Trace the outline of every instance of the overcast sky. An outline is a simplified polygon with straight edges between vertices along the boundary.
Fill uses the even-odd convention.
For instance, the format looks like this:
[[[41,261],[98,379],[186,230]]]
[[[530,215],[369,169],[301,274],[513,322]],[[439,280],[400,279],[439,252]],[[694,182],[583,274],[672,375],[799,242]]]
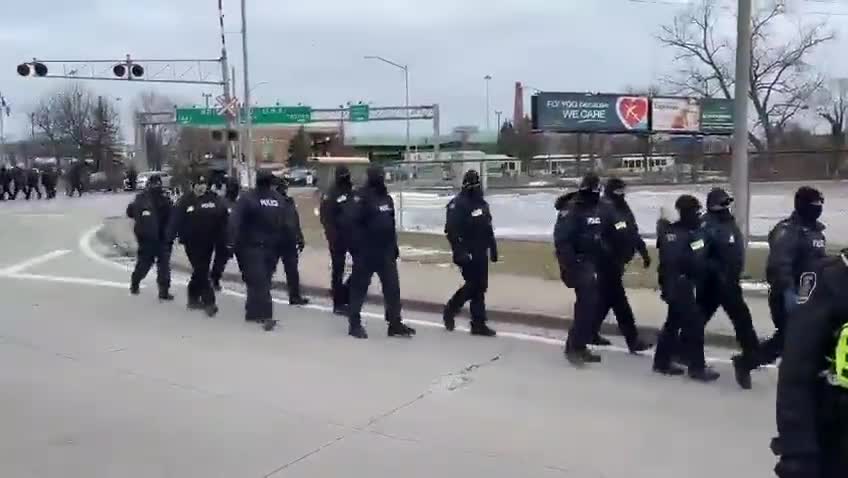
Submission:
[[[485,74],[491,75],[491,111],[502,110],[511,116],[513,87],[515,80],[540,89],[611,91],[654,83],[671,69],[670,52],[660,49],[653,35],[683,7],[669,0],[664,3],[638,3],[625,0],[248,0],[251,83],[270,82],[254,90],[256,104],[293,104],[299,102],[316,107],[333,107],[347,101],[369,101],[376,105],[403,104],[403,73],[381,63],[365,61],[363,55],[380,55],[410,66],[412,103],[441,104],[444,132],[457,125],[485,125]],[[28,127],[28,112],[41,94],[62,86],[64,81],[18,78],[14,66],[31,57],[50,59],[111,59],[126,56],[157,58],[216,58],[220,52],[216,0],[5,0],[0,18],[0,90],[14,108],[7,135],[20,137]],[[99,93],[122,98],[121,105],[126,114],[136,94],[148,87],[188,102],[202,104],[202,92],[219,93],[212,87],[128,84],[115,82],[90,82],[86,84]],[[845,54],[826,54],[845,51],[848,16],[832,16],[829,22],[840,38],[821,54],[817,65],[834,76],[848,76]],[[237,0],[224,0],[227,30],[236,33],[241,26]],[[241,69],[241,42],[238,34],[228,34],[228,48],[237,68]],[[848,3],[815,6],[815,10],[848,13]],[[358,125],[357,133],[382,132],[387,126]],[[402,133],[403,124],[388,126],[391,132]],[[428,126],[422,125],[415,129],[426,133]]]

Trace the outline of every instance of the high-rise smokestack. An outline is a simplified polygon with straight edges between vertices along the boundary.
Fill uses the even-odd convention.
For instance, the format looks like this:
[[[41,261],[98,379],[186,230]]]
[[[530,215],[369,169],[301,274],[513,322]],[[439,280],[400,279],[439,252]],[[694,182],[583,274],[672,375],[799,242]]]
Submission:
[[[524,89],[521,82],[516,82],[515,85],[514,112],[513,125],[517,127],[524,118],[524,107],[523,94]]]

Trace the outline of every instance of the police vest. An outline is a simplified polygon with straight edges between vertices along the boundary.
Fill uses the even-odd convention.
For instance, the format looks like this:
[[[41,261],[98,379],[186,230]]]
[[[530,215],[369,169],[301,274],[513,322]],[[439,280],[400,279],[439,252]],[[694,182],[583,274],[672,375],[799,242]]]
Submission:
[[[828,381],[830,384],[848,391],[848,322],[841,327],[837,334],[837,339],[833,357],[830,359],[832,366],[830,373],[828,375]]]

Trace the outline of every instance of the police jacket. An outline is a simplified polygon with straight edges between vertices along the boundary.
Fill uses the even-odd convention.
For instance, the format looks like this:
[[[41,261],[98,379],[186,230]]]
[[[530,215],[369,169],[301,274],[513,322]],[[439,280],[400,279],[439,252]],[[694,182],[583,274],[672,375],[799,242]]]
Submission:
[[[227,237],[229,244],[237,248],[250,247],[278,247],[282,243],[283,237],[286,232],[285,215],[285,198],[271,187],[251,190],[242,194],[237,201],[229,218],[228,233]]]
[[[704,217],[704,231],[707,248],[707,256],[710,263],[710,272],[718,275],[720,280],[725,281],[729,284],[738,283],[745,266],[745,250],[744,239],[732,215],[727,213],[708,212]]]
[[[281,194],[283,199],[284,229],[283,242],[290,244],[296,244],[300,245],[304,244],[304,238],[299,217],[296,204],[293,198],[285,194]]]
[[[847,360],[833,361],[842,329],[848,322],[848,297],[845,286],[848,282],[848,259],[843,256],[816,260],[801,275],[801,286],[799,290],[799,304],[787,322],[783,357],[780,365],[777,389],[776,416],[779,437],[775,444],[775,451],[784,457],[817,459],[823,450],[823,421],[829,422],[828,398],[841,395],[842,417],[848,416],[847,402],[848,388],[837,384],[832,374],[837,373],[848,380],[848,370],[844,369]],[[841,469],[835,476],[845,476],[845,470]],[[841,429],[837,432],[848,436],[848,430]],[[842,370],[835,369],[837,363],[843,366]],[[843,456],[843,463],[848,463],[848,456]],[[843,335],[842,342],[847,341],[848,337]]]
[[[462,261],[469,257],[473,260],[488,260],[490,250],[493,256],[497,256],[497,245],[493,231],[492,218],[488,204],[482,196],[475,197],[465,193],[460,193],[448,203],[446,216],[445,233],[453,251],[454,259]]]
[[[352,248],[353,253],[362,253],[371,255],[384,253],[397,255],[398,251],[397,234],[395,223],[395,212],[393,200],[387,192],[378,191],[366,185],[356,191],[354,195],[354,206],[350,209],[351,217],[350,221],[353,239]]]
[[[11,174],[10,173],[8,169],[2,168],[4,169],[0,169],[0,184],[4,185],[4,186],[9,184],[12,180]]]
[[[225,240],[228,214],[226,205],[216,193],[209,191],[201,196],[198,196],[192,192],[185,193],[175,205],[168,229],[168,242],[173,242],[175,238],[179,237],[180,243],[190,245],[206,244],[210,245],[220,243]]]
[[[162,242],[166,241],[167,230],[173,205],[171,199],[163,192],[159,194],[154,194],[149,189],[137,194],[133,202],[128,205],[126,215],[134,220],[134,232],[139,242]]]
[[[354,206],[354,196],[352,188],[333,185],[322,197],[320,208],[320,218],[325,234],[326,239],[331,245],[338,244],[349,244],[352,239],[352,234],[351,225],[349,221],[352,216],[351,208]]]
[[[38,186],[39,182],[39,178],[40,176],[38,171],[31,169],[26,172],[26,179],[28,186],[34,187]]]
[[[640,234],[639,229],[632,211],[627,203],[623,201],[619,202],[603,199],[610,212],[612,224],[611,237],[611,250],[613,263],[618,267],[622,267],[632,260],[633,256],[637,252],[644,257],[648,255],[647,248],[645,243]]]
[[[574,270],[587,267],[596,272],[599,266],[608,264],[611,259],[611,250],[612,232],[614,225],[614,219],[610,213],[608,205],[603,201],[593,204],[583,202],[578,194],[561,206],[554,229],[554,242],[556,255],[560,265],[561,270]]]
[[[818,221],[813,225],[805,224],[797,214],[793,213],[790,217],[780,222],[773,228],[768,237],[769,253],[767,262],[766,275],[767,282],[774,288],[780,290],[796,288],[801,274],[805,269],[809,269],[815,261],[826,255],[826,240],[823,232],[826,227]]]
[[[11,175],[13,180],[15,181],[16,187],[21,187],[25,185],[26,179],[26,174],[23,169],[17,167],[13,167],[11,171]]]
[[[687,226],[678,221],[670,224],[666,223],[658,227],[657,247],[659,254],[658,274],[664,296],[667,297],[679,287],[686,288],[690,290],[703,282],[709,269],[705,236],[705,231],[703,227],[693,228]]]

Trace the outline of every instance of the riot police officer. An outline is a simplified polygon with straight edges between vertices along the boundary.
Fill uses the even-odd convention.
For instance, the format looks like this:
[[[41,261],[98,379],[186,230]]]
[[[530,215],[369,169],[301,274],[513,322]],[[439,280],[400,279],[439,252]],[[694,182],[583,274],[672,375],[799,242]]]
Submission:
[[[647,269],[652,263],[644,241],[641,237],[634,215],[625,198],[626,184],[620,178],[609,178],[604,189],[604,202],[608,205],[613,225],[611,233],[611,251],[610,260],[603,262],[598,272],[601,285],[601,294],[600,317],[594,329],[593,345],[610,345],[610,341],[599,335],[600,328],[610,309],[614,312],[619,328],[631,352],[636,354],[647,350],[652,346],[640,338],[632,309],[629,303],[623,283],[623,276],[626,264],[630,262],[636,253],[640,255],[643,267]]]
[[[216,248],[210,275],[212,286],[216,292],[222,290],[220,282],[223,276],[227,262],[231,259],[232,253],[226,246],[226,242],[224,244]],[[226,208],[228,217],[231,214],[239,195],[240,189],[240,185],[237,178],[227,178],[225,186],[226,190],[223,198],[223,202]]]
[[[176,204],[169,227],[168,241],[172,242],[178,236],[185,249],[186,255],[193,269],[187,290],[187,308],[192,309],[203,309],[209,317],[216,316],[218,309],[209,277],[209,270],[213,252],[221,243],[226,241],[227,212],[226,207],[218,195],[209,189],[205,177],[201,176],[194,182],[191,190],[183,195]]]
[[[796,306],[785,326],[785,351],[780,366],[777,389],[776,413],[778,436],[772,443],[772,449],[780,458],[774,472],[780,478],[833,478],[844,477],[848,468],[848,296],[845,292],[845,286],[848,282],[848,250],[843,250],[841,256],[822,259],[801,270]]]
[[[145,277],[155,261],[157,269],[157,283],[159,290],[159,300],[170,301],[175,298],[169,292],[171,280],[170,261],[172,248],[172,244],[167,237],[167,230],[173,205],[171,199],[164,193],[161,177],[153,174],[148,180],[146,190],[137,194],[133,202],[127,206],[126,215],[134,220],[134,231],[138,245],[137,259],[134,271],[132,272],[130,290],[133,295],[138,295],[141,280]]]
[[[658,224],[657,239],[660,261],[658,269],[662,298],[668,305],[667,317],[658,339],[653,368],[655,372],[667,375],[682,375],[684,370],[671,362],[678,343],[678,334],[684,347],[681,352],[688,365],[689,378],[704,382],[718,380],[719,374],[705,364],[704,349],[704,319],[696,300],[696,290],[704,280],[708,265],[706,243],[701,217],[701,205],[697,198],[690,195],[682,195],[674,203],[680,219],[672,224],[663,220]]]
[[[443,319],[446,330],[453,331],[455,327],[455,316],[466,302],[470,300],[471,326],[471,335],[495,336],[496,332],[487,326],[485,295],[488,284],[488,262],[498,262],[498,251],[492,224],[492,218],[488,204],[484,198],[480,177],[478,171],[470,170],[463,176],[462,191],[448,203],[446,216],[445,233],[451,246],[454,264],[460,267],[464,283],[449,300],[444,308]]]
[[[328,244],[331,261],[331,288],[334,314],[347,315],[350,298],[350,280],[343,281],[346,257],[351,248],[352,232],[348,221],[350,217],[350,209],[353,204],[353,186],[349,169],[345,166],[339,166],[335,171],[335,182],[322,197],[320,208],[320,218]]]
[[[599,177],[593,172],[584,177],[577,192],[571,200],[558,200],[560,207],[558,217],[554,230],[555,250],[559,265],[562,279],[566,286],[575,290],[574,321],[566,342],[565,355],[569,362],[577,366],[601,361],[601,357],[591,352],[587,347],[593,337],[596,325],[601,319],[602,302],[599,277],[600,268],[610,259],[610,245],[613,222],[607,206],[600,201],[601,186]]]
[[[11,175],[14,182],[14,187],[12,195],[12,199],[16,199],[18,195],[26,191],[27,176],[21,164],[18,164],[13,167],[11,171]]]
[[[396,231],[394,202],[388,192],[383,168],[377,164],[368,167],[366,184],[357,191],[354,196],[355,205],[350,212],[352,216],[350,220],[354,239],[352,244],[353,268],[350,280],[349,335],[359,339],[367,339],[367,333],[361,323],[361,311],[373,275],[377,274],[381,282],[385,308],[385,318],[388,323],[388,337],[412,337],[416,331],[402,322],[399,277],[397,263],[399,256],[398,240]]]
[[[12,179],[11,173],[4,164],[0,168],[0,200],[6,200],[7,198],[10,200],[14,199],[12,193],[11,185]]]
[[[256,188],[241,195],[238,200],[230,216],[228,239],[230,249],[235,251],[246,287],[245,321],[261,323],[266,331],[271,331],[276,327],[277,321],[273,319],[273,306],[271,294],[271,283],[276,264],[279,259],[280,244],[285,231],[284,199],[273,187],[274,177],[269,171],[258,171],[256,179]]]
[[[309,300],[303,297],[301,293],[298,265],[299,254],[303,252],[305,246],[305,242],[295,201],[288,194],[288,180],[284,178],[276,178],[276,189],[283,199],[284,226],[283,235],[280,242],[280,257],[283,264],[286,277],[286,283],[289,296],[289,303],[296,306],[309,304]]]
[[[40,171],[36,168],[32,168],[26,171],[26,186],[24,190],[25,199],[30,201],[33,191],[35,191],[38,199],[42,199],[42,193],[39,186],[40,178]]]
[[[723,308],[733,325],[742,353],[733,358],[737,383],[744,389],[751,389],[750,370],[756,367],[758,358],[759,342],[753,323],[751,313],[744,299],[740,283],[740,279],[745,265],[745,249],[744,238],[730,210],[733,199],[723,188],[714,188],[707,194],[707,212],[704,216],[704,230],[709,266],[703,282],[697,293],[697,301],[702,312],[706,323],[713,317],[719,306]]]
[[[799,282],[802,272],[810,269],[812,263],[826,255],[826,240],[824,234],[825,226],[818,221],[822,213],[824,200],[821,192],[813,188],[805,186],[798,189],[794,197],[795,209],[790,217],[779,222],[770,232],[768,240],[770,249],[767,262],[766,279],[770,286],[768,301],[772,319],[776,328],[775,334],[761,345],[761,365],[775,361],[782,353],[785,327],[788,315],[796,305]]]

